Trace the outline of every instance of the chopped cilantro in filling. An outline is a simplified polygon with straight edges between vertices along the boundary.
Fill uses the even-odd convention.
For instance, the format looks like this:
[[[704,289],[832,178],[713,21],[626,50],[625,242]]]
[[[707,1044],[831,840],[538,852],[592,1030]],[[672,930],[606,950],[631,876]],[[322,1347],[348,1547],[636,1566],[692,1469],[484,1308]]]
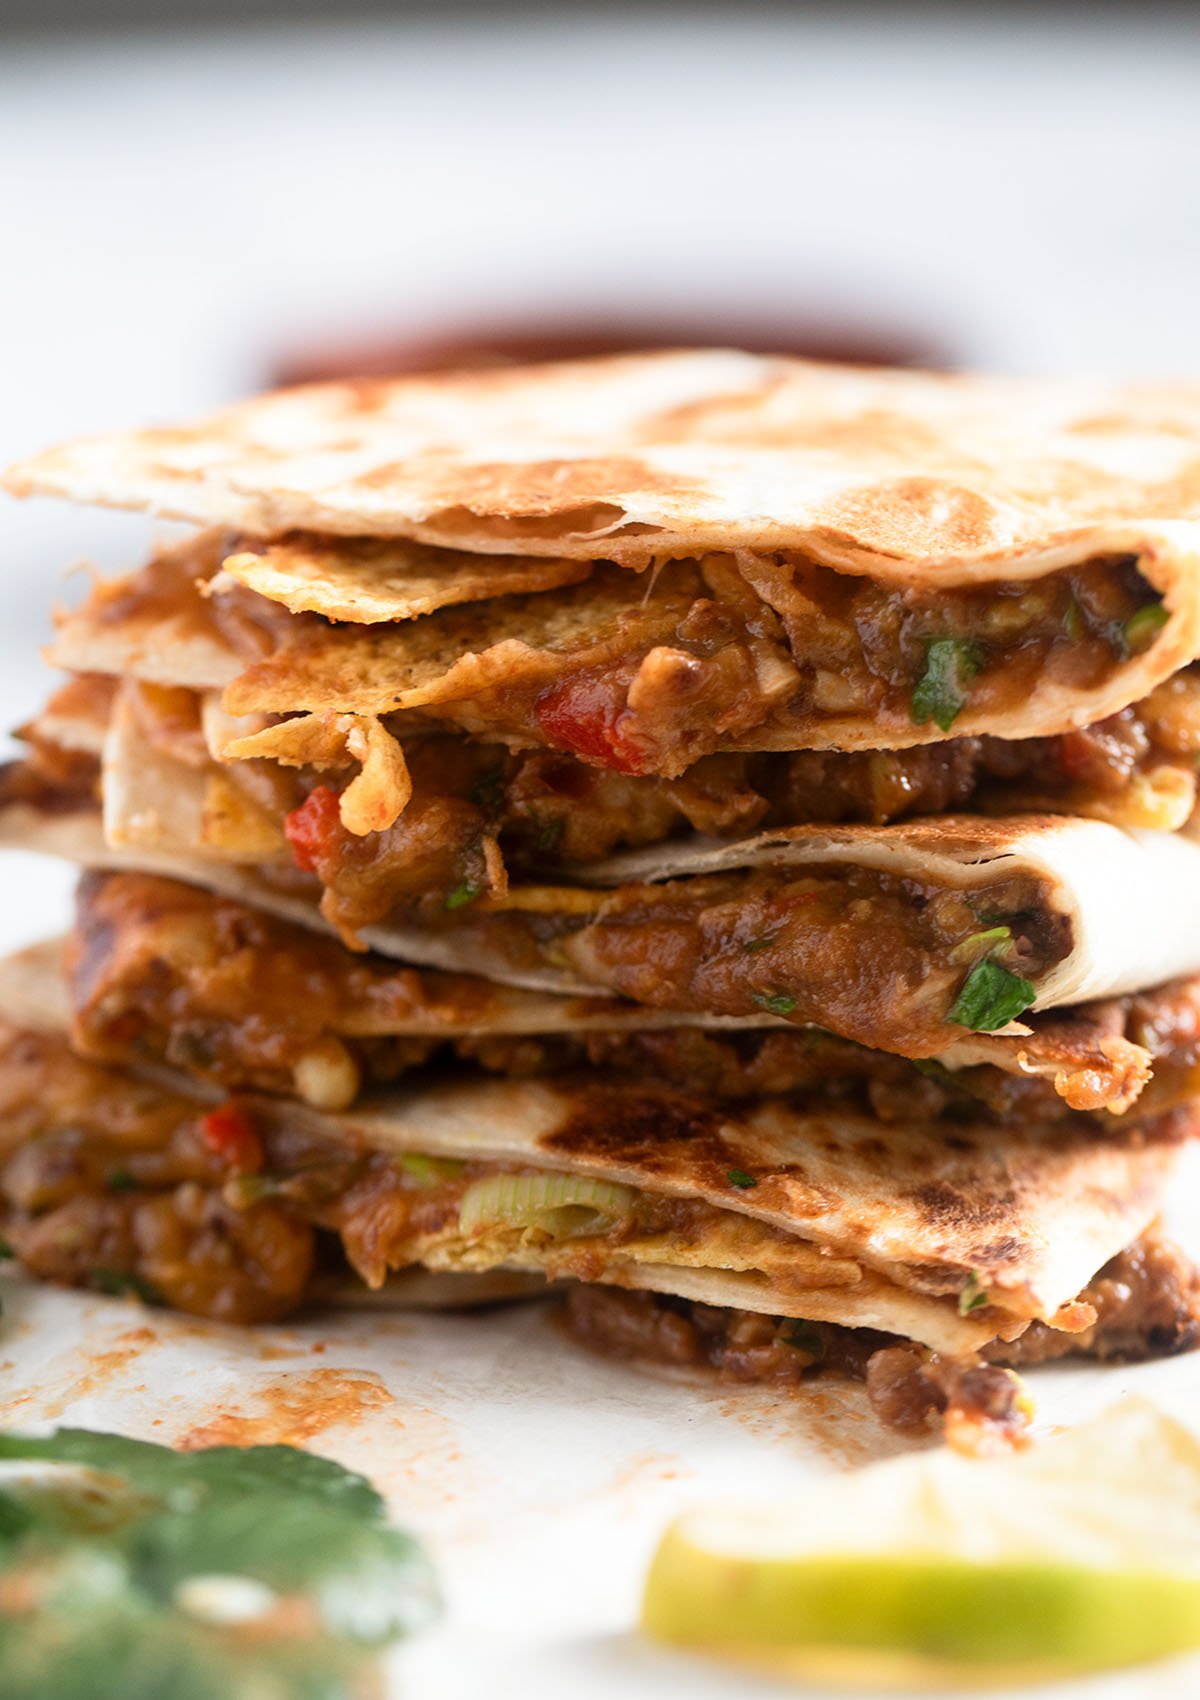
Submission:
[[[989,1032],[1001,1029],[1033,1004],[1036,994],[1035,988],[1029,981],[1005,968],[990,958],[984,957],[977,961],[965,980],[949,1013],[948,1020],[974,1031]]]
[[[911,703],[911,713],[914,724],[923,725],[932,719],[943,732],[948,731],[967,704],[967,687],[979,672],[984,660],[983,648],[974,641],[955,638],[938,638],[927,645],[924,673],[913,692]]]

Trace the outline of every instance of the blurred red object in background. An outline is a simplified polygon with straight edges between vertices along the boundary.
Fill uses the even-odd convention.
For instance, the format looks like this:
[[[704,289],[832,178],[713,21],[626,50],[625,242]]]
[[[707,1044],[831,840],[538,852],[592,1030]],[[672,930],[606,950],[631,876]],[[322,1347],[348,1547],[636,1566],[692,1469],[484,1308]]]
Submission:
[[[467,325],[405,337],[376,336],[358,340],[334,340],[284,354],[272,365],[272,383],[286,385],[348,377],[389,376],[445,369],[510,365],[668,348],[716,346],[741,348],[750,352],[786,354],[855,365],[894,365],[941,368],[954,364],[953,356],[927,339],[886,325],[809,320],[739,320],[733,317],[690,318],[664,315],[625,320],[616,318],[525,319],[498,325]]]

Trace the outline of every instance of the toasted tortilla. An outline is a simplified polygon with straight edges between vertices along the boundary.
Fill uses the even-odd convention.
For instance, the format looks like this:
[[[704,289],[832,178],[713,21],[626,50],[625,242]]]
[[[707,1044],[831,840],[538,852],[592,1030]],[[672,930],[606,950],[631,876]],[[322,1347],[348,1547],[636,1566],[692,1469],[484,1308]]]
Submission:
[[[422,990],[406,1019],[394,1007],[384,1026],[389,1033],[442,1034],[479,1031],[544,1033],[690,1026],[731,1030],[787,1026],[783,1018],[761,1011],[748,1018],[666,1010],[605,998],[595,986],[579,986],[571,995],[544,995],[547,989],[506,985],[499,977],[480,980],[474,952],[443,948],[448,943],[413,929],[371,929],[368,943],[383,956],[472,977],[471,1007],[485,1015],[470,1014],[464,1026],[455,1025],[453,996],[446,1003],[434,985],[437,973],[420,975]],[[115,847],[106,840],[96,809],[47,813],[19,803],[0,810],[0,847],[31,849],[97,869],[155,874],[215,893],[318,932],[331,932],[314,899],[287,893],[269,884],[253,867],[164,847]],[[1069,1101],[1073,1082],[1082,1074],[1099,1080],[1106,1108],[1121,1113],[1136,1101],[1149,1076],[1149,1053],[1122,1039],[1104,1005],[1084,1005],[1012,1026],[1007,1033],[967,1033],[937,1054],[936,1062],[953,1071],[984,1065],[1051,1080]],[[430,957],[445,954],[455,960],[430,963]]]
[[[1100,821],[1059,816],[995,818],[946,816],[903,821],[886,827],[790,828],[734,843],[676,841],[649,851],[633,851],[576,871],[579,882],[608,888],[744,868],[799,868],[814,862],[869,866],[928,881],[944,881],[967,891],[1000,874],[1028,871],[1045,877],[1053,888],[1048,908],[1069,918],[1074,948],[1041,980],[1033,1010],[1044,1010],[1133,991],[1200,970],[1200,845],[1186,835],[1116,828]]]
[[[432,548],[406,539],[361,538],[332,544],[319,536],[296,534],[268,542],[252,543],[222,557],[222,574],[294,612],[314,612],[331,620],[367,624],[407,620],[453,605],[558,588],[587,578],[591,563],[547,558],[498,558]]]
[[[23,727],[21,735],[43,740],[68,751],[97,756],[102,755],[109,724],[119,688],[119,680],[111,676],[97,673],[84,673],[70,678],[58,688],[35,718]]]
[[[631,595],[627,576],[612,569],[552,596],[531,595],[447,610],[408,627],[335,628],[248,667],[226,688],[225,704],[232,713],[309,711],[336,708],[375,713],[431,708],[469,701],[495,688],[552,684],[567,657],[597,668],[629,652],[638,654],[669,642],[701,590],[690,568],[668,569]]]
[[[618,559],[728,547],[802,549],[822,559],[904,583],[964,583],[1010,573],[1037,575],[1055,553],[1102,553],[1127,546],[1137,528],[1184,522],[1171,547],[1195,548],[1200,510],[1200,387],[1136,386],[872,370],[702,350],[294,388],[250,399],[188,424],[91,437],[47,451],[8,472],[8,490],[147,510],[202,525],[234,525],[263,537],[292,529],[417,540],[478,552]]]
[[[95,580],[88,596],[77,608],[55,610],[55,637],[44,653],[48,663],[70,673],[136,677],[148,683],[201,690],[222,686],[235,678],[244,664],[209,614],[206,598],[197,591],[218,571],[226,543],[221,533],[204,533],[160,553],[140,572],[109,581]]]
[[[1038,1318],[1069,1329],[1088,1325],[1071,1302],[1100,1267],[1144,1230],[1157,1212],[1179,1143],[1193,1130],[1180,1112],[1144,1125],[1128,1141],[1083,1128],[1065,1138],[1034,1127],[962,1129],[952,1150],[936,1131],[845,1116],[804,1116],[782,1102],[716,1105],[689,1093],[579,1080],[449,1084],[392,1093],[338,1116],[322,1115],[284,1100],[247,1095],[244,1101],[266,1125],[290,1126],[353,1149],[484,1162],[503,1171],[545,1170],[605,1180],[663,1198],[698,1201],[718,1211],[691,1234],[662,1228],[594,1244],[594,1278],[745,1309],[886,1330],[948,1353],[965,1354]],[[542,1236],[499,1225],[496,1232],[436,1234],[423,1261],[434,1269],[561,1271],[562,1249]],[[45,948],[10,959],[0,970],[0,1011],[12,1025],[59,1031],[51,992],[36,987],[52,980],[54,951]],[[982,1289],[987,1303],[966,1302]]]

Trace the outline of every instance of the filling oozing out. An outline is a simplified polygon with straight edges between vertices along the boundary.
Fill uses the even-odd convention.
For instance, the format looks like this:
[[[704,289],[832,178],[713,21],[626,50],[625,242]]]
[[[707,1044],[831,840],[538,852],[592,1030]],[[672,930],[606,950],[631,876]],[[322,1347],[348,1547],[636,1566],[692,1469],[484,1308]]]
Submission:
[[[1068,1352],[1132,1359],[1180,1351],[1195,1343],[1200,1323],[1200,1283],[1171,1246],[1152,1233],[1106,1265],[1072,1307],[1081,1330],[1067,1335],[1038,1323],[971,1358],[953,1360],[881,1333],[810,1320],[723,1309],[597,1285],[622,1262],[703,1261],[710,1247],[731,1267],[764,1270],[803,1307],[804,1285],[853,1284],[863,1276],[851,1259],[824,1259],[793,1237],[694,1200],[671,1199],[587,1177],[332,1146],[285,1118],[260,1119],[233,1100],[210,1109],[72,1057],[62,1038],[9,1028],[0,1049],[0,1107],[4,1111],[0,1201],[5,1250],[42,1277],[163,1302],[194,1313],[242,1323],[279,1318],[326,1288],[329,1276],[347,1264],[370,1286],[413,1260],[458,1271],[516,1264],[583,1281],[567,1298],[570,1327],[582,1340],[619,1356],[690,1368],[709,1366],[727,1381],[796,1385],[823,1371],[863,1378],[878,1414],[897,1427],[917,1427],[938,1411],[961,1434],[1019,1428],[1026,1414],[1018,1385],[998,1365],[1028,1365]],[[967,1286],[958,1307],[976,1314],[979,1296]]]
[[[1094,1312],[1095,1320],[1083,1333],[1064,1333],[1036,1321],[1014,1341],[994,1343],[969,1360],[954,1360],[875,1331],[720,1308],[656,1294],[582,1285],[570,1289],[565,1312],[571,1333],[585,1344],[608,1355],[672,1369],[712,1371],[724,1383],[795,1387],[822,1370],[864,1381],[875,1413],[892,1428],[918,1430],[940,1415],[950,1438],[971,1443],[994,1429],[1020,1431],[1027,1415],[1019,1383],[1007,1372],[1072,1355],[1127,1362],[1177,1354],[1200,1343],[1200,1275],[1179,1250],[1153,1229],[1103,1267],[1079,1297]]]
[[[550,747],[622,773],[676,775],[715,750],[800,742],[830,722],[867,719],[889,732],[947,734],[965,711],[1004,716],[1047,687],[1096,690],[1123,664],[1152,647],[1167,620],[1167,611],[1130,556],[1102,557],[1037,578],[928,590],[887,585],[786,552],[766,557],[743,554],[663,563],[643,586],[623,569],[600,563],[586,584],[520,599],[523,650],[501,678],[429,703],[427,713],[485,736]],[[261,662],[263,630],[296,635],[295,617],[239,587],[212,598],[212,620],[251,663]],[[346,628],[323,624],[338,636],[338,677],[386,676],[387,648],[377,628]],[[426,616],[445,627],[448,654],[486,644],[486,627],[476,628],[476,610]],[[286,680],[291,664],[286,656],[258,666],[255,681]],[[580,615],[561,630],[552,617],[563,606]],[[408,653],[403,623],[395,640],[397,656]]]

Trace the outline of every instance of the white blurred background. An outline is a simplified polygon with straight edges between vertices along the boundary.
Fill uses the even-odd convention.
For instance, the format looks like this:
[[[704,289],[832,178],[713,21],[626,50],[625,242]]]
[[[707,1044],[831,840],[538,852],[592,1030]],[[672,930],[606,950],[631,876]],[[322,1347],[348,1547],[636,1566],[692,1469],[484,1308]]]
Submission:
[[[72,32],[81,9],[24,5],[24,21],[58,21],[58,31],[0,30],[0,458],[10,459],[68,433],[170,418],[331,358],[359,359],[364,344],[451,343],[503,334],[701,335],[1003,368],[1200,374],[1200,9],[994,6],[577,10],[442,9],[351,21]],[[136,559],[150,534],[144,521],[5,502],[0,508],[6,618],[0,631],[0,717],[11,724],[42,691],[35,655],[61,569],[85,554],[110,567]]]

